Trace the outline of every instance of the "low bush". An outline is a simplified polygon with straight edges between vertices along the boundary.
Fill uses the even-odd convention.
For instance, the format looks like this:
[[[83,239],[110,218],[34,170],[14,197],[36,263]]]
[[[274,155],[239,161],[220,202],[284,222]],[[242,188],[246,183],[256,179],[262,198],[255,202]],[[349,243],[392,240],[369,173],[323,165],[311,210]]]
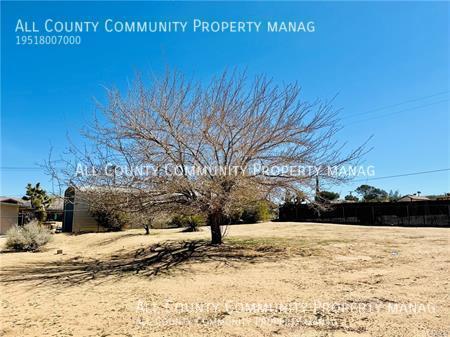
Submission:
[[[119,231],[123,229],[130,221],[130,215],[122,211],[115,211],[106,209],[102,209],[98,208],[99,209],[91,209],[91,214],[95,219],[99,225],[105,228],[109,231]]]
[[[186,231],[195,232],[199,230],[198,227],[204,225],[205,222],[203,217],[200,215],[192,215],[185,218],[187,218],[185,222]]]
[[[184,223],[183,219],[184,217],[180,215],[176,215],[172,217],[172,218],[168,223],[168,227],[180,228],[183,227],[183,223]]]
[[[205,223],[204,217],[200,215],[175,215],[169,223],[169,226],[178,228],[185,227],[187,232],[193,232],[198,231],[198,227],[204,225]]]
[[[36,251],[46,244],[52,239],[50,230],[36,222],[32,222],[22,227],[18,226],[13,227],[8,230],[6,234],[6,248],[17,251]]]
[[[247,205],[244,209],[242,213],[241,218],[244,223],[254,223],[262,221],[266,221],[270,220],[271,216],[271,210],[267,202],[263,201],[260,201]]]

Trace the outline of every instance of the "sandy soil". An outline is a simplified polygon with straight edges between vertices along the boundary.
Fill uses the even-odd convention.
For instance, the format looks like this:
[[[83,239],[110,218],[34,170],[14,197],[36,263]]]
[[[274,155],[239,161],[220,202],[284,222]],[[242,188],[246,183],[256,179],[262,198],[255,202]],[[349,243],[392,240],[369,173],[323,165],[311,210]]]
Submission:
[[[381,336],[425,336],[448,337],[450,320],[449,287],[449,230],[434,228],[382,228],[320,224],[264,223],[229,227],[225,246],[217,247],[208,246],[201,240],[210,238],[207,229],[197,233],[182,233],[178,230],[154,230],[150,236],[143,235],[143,230],[133,230],[117,233],[73,235],[57,234],[44,251],[37,253],[1,253],[1,335],[6,336]],[[56,254],[56,249],[62,249],[64,254]]]

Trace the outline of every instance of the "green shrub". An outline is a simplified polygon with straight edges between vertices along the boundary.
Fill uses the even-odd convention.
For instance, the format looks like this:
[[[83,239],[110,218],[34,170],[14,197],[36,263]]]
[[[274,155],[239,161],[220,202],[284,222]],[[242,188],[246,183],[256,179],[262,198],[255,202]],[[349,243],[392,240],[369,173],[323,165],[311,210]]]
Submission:
[[[200,215],[190,215],[192,216],[187,216],[187,218],[185,222],[186,231],[194,232],[198,231],[198,227],[202,225],[204,225],[205,222],[203,217]]]
[[[184,219],[183,221],[183,216],[179,215],[174,215],[170,221],[169,220],[168,226],[171,227],[179,228],[183,227]]]
[[[101,226],[111,231],[119,231],[123,229],[130,221],[130,216],[126,212],[120,211],[114,211],[102,209],[94,209],[90,211],[92,215],[98,223]]]
[[[51,232],[45,227],[40,225],[36,222],[32,222],[22,227],[16,226],[9,229],[6,234],[7,241],[6,242],[6,248],[11,249],[17,251],[37,251],[43,246],[51,240]]]
[[[267,202],[265,201],[260,201],[256,202],[246,206],[243,211],[241,217],[244,223],[255,223],[261,221],[266,221],[270,220],[271,216],[271,211]]]
[[[256,208],[254,207],[246,207],[243,212],[241,216],[242,221],[245,223],[255,223],[259,220],[257,220],[257,215]]]
[[[270,208],[268,203],[264,201],[259,201],[257,207],[257,211],[258,221],[269,221],[272,217],[272,212]]]
[[[185,227],[186,231],[193,232],[198,231],[198,227],[204,225],[205,223],[204,217],[200,215],[196,214],[197,215],[175,215],[169,223],[169,226],[172,227],[180,228]]]

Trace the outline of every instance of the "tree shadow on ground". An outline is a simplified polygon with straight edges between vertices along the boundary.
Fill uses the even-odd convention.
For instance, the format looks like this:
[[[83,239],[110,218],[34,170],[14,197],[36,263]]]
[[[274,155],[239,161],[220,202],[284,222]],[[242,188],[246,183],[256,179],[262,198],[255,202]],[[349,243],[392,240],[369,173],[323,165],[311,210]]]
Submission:
[[[134,274],[139,274],[144,276],[153,277],[163,273],[168,273],[176,267],[194,262],[215,261],[227,264],[234,262],[252,262],[279,258],[279,252],[275,251],[271,254],[234,245],[228,245],[214,246],[203,240],[195,240],[191,241],[169,241],[152,245],[148,247],[99,259],[77,257],[55,262],[45,262],[6,268],[3,269],[0,282],[4,283],[29,281],[46,284],[58,284],[77,285],[93,280],[102,280],[112,276],[118,278]]]
[[[144,232],[140,233],[127,233],[123,234],[119,232],[116,232],[121,235],[119,235],[113,236],[99,242],[94,243],[93,245],[98,246],[105,246],[128,238],[145,236],[146,234]],[[150,236],[151,235],[146,235],[148,236]]]

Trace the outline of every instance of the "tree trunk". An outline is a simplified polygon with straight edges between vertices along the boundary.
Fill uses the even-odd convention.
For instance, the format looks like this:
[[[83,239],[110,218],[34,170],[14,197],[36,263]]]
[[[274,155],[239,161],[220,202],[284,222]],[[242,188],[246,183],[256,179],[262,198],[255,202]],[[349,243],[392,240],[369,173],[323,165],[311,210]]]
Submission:
[[[145,235],[149,235],[150,234],[150,230],[149,225],[145,224],[147,225],[144,225],[145,233]]]
[[[218,244],[216,245],[222,244],[222,234],[221,230],[222,218],[223,218],[221,213],[219,212],[215,212],[208,215],[208,222],[211,229],[211,243],[214,244]]]

